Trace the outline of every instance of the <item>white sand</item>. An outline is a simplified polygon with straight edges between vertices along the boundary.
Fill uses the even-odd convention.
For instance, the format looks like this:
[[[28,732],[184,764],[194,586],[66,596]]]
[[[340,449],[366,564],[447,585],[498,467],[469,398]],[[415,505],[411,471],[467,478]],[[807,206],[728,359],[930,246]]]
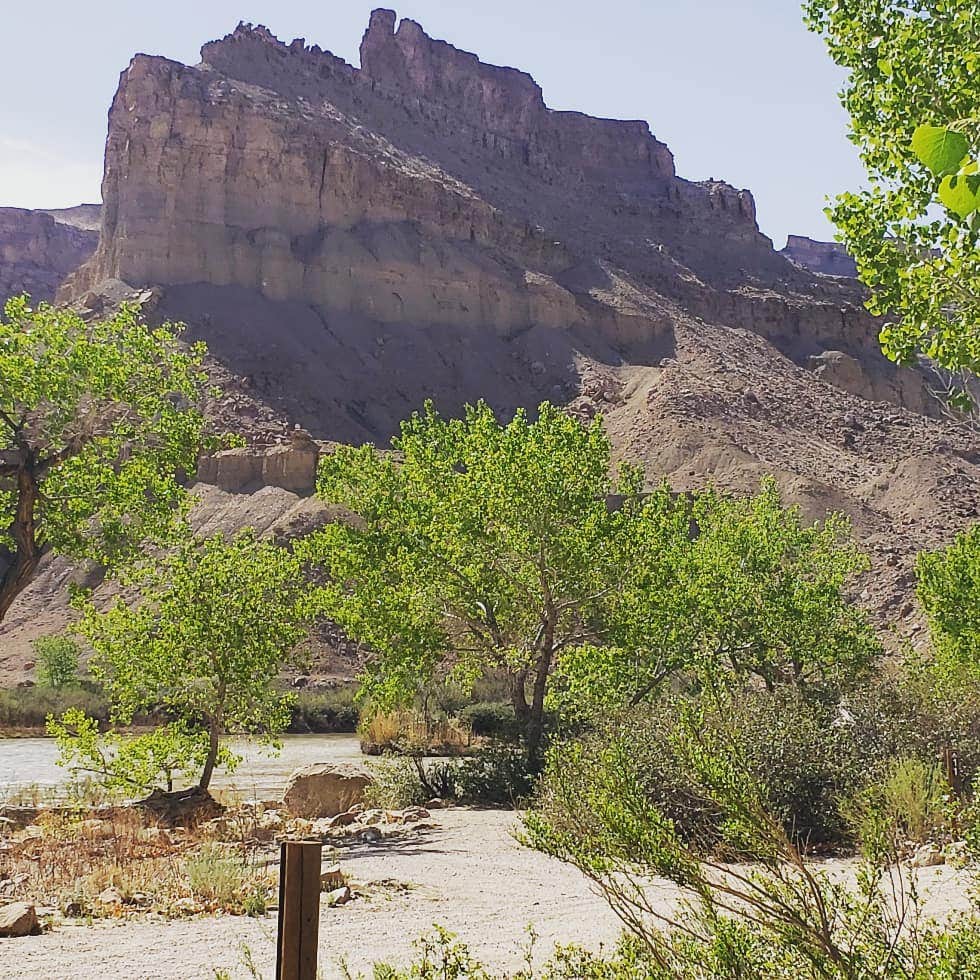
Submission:
[[[620,930],[619,922],[578,871],[520,846],[510,836],[515,814],[497,811],[449,810],[432,813],[437,827],[397,842],[355,846],[342,854],[343,869],[356,881],[368,885],[368,894],[343,907],[321,911],[320,958],[322,976],[328,980],[344,976],[339,963],[345,956],[353,973],[370,973],[371,964],[378,959],[406,960],[413,940],[438,922],[464,939],[476,956],[500,972],[520,965],[528,924],[538,933],[538,958],[546,956],[556,942],[581,944],[593,948],[614,943]],[[0,942],[0,977],[4,980],[181,980],[214,979],[216,969],[226,970],[236,979],[250,977],[242,962],[242,945],[247,945],[263,978],[274,977],[275,913],[259,920],[227,916],[168,922],[139,922],[62,927],[41,936]],[[937,915],[968,907],[968,874],[940,866],[918,873],[928,914]],[[676,888],[665,882],[653,886],[667,908],[676,898]],[[847,872],[848,862],[828,862],[832,868]]]

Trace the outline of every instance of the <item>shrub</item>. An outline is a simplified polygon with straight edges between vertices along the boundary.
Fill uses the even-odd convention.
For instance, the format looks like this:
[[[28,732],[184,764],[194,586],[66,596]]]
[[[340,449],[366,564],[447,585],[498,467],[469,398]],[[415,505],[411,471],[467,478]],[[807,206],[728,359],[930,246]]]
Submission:
[[[520,746],[508,743],[492,742],[456,765],[455,771],[456,795],[463,802],[482,805],[514,805],[530,795],[534,787],[534,781],[528,767],[526,754]]]
[[[26,728],[44,728],[48,715],[60,715],[74,707],[104,724],[108,721],[109,709],[107,699],[99,687],[83,681],[79,686],[63,687],[58,689],[46,687],[34,687],[0,690],[0,727],[11,729]]]
[[[459,721],[470,730],[473,735],[494,738],[519,739],[520,729],[513,706],[506,702],[497,702],[476,702],[465,707],[458,714]]]
[[[287,730],[291,733],[348,733],[357,731],[360,713],[355,701],[356,685],[344,685],[333,688],[321,689],[305,689],[299,692],[293,705],[290,723]]]
[[[35,639],[32,644],[37,660],[37,675],[40,686],[56,689],[73,685],[77,682],[80,662],[80,649],[75,641],[65,636],[46,636]]]
[[[723,845],[723,815],[714,807],[706,787],[700,783],[677,744],[685,711],[700,711],[705,728],[716,734],[723,732],[758,785],[767,806],[794,840],[805,846],[847,845],[853,836],[839,808],[839,798],[864,782],[868,775],[868,746],[858,746],[850,728],[839,719],[835,700],[810,700],[798,691],[784,688],[772,692],[747,690],[727,700],[723,715],[701,695],[677,695],[617,717],[572,744],[584,767],[600,759],[610,738],[625,744],[640,767],[640,785],[651,805],[656,806],[674,823],[681,837],[707,853]],[[550,806],[552,784],[564,784],[569,777],[564,756],[559,751],[542,779],[540,805]]]
[[[947,933],[929,928],[919,913],[918,896],[895,861],[896,842],[881,824],[851,887],[807,862],[767,800],[768,789],[748,765],[739,737],[737,699],[726,692],[699,704],[678,704],[676,726],[667,735],[671,754],[716,815],[719,851],[744,855],[751,867],[732,865],[689,842],[651,792],[652,778],[631,727],[624,722],[600,739],[554,747],[549,755],[546,785],[535,810],[525,815],[526,842],[579,868],[601,892],[642,947],[643,961],[632,972],[580,971],[577,976],[661,978],[842,978],[955,977],[973,975],[980,966],[976,919],[965,919]],[[648,885],[651,877],[664,876],[680,887],[681,901],[671,913],[650,900]]]
[[[362,749],[367,754],[397,753],[441,755],[456,755],[462,753],[469,744],[468,734],[456,721],[449,719],[433,720],[413,711],[374,711],[367,718],[362,718],[358,728]]]
[[[938,765],[924,762],[919,758],[907,757],[893,760],[887,766],[882,776],[855,794],[843,804],[842,811],[852,827],[856,837],[865,845],[879,834],[883,825],[895,839],[917,844],[940,839],[949,834],[953,811],[949,795],[950,789]]]
[[[375,781],[365,789],[365,803],[370,806],[386,809],[399,809],[424,803],[431,798],[421,780],[419,771],[414,759],[403,757],[394,757],[381,760],[371,766]]]
[[[244,863],[242,859],[229,853],[227,849],[214,843],[203,845],[184,859],[183,870],[193,897],[210,908],[236,911],[252,916],[261,916],[267,911],[266,882]]]

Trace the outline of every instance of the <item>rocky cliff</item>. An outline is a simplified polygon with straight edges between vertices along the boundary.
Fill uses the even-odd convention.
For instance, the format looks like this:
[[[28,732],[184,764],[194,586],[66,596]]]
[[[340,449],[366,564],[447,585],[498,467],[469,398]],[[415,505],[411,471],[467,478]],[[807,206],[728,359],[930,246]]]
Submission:
[[[98,205],[83,205],[78,208],[49,212],[0,207],[0,307],[9,296],[27,292],[37,301],[53,299],[60,283],[93,253],[98,241],[99,209]]]
[[[847,512],[877,563],[864,597],[886,620],[899,619],[911,630],[910,558],[917,548],[939,543],[979,513],[980,451],[975,430],[943,414],[927,371],[898,369],[884,359],[856,282],[815,273],[779,254],[758,228],[752,194],[717,181],[689,182],[676,174],[672,154],[644,122],[608,120],[548,109],[538,85],[525,72],[487,65],[384,9],[371,16],[357,68],[299,38],[288,44],[249,24],[206,46],[196,67],[138,54],[123,73],[109,116],[100,240],[96,252],[66,283],[61,297],[93,309],[131,289],[152,298],[152,316],[182,319],[208,343],[224,394],[215,412],[263,446],[301,425],[315,440],[382,441],[427,397],[448,413],[481,396],[505,414],[550,398],[585,419],[601,412],[620,455],[643,463],[651,482],[665,477],[680,489],[713,483],[735,490],[752,490],[768,472],[814,517],[832,508]],[[247,449],[204,465],[216,514],[227,505],[230,523],[253,511],[242,502],[290,492],[267,454]]]
[[[854,261],[841,243],[817,241],[804,236],[789,235],[786,246],[781,250],[781,254],[791,261],[804,268],[823,275],[851,278],[855,278],[858,272]]]

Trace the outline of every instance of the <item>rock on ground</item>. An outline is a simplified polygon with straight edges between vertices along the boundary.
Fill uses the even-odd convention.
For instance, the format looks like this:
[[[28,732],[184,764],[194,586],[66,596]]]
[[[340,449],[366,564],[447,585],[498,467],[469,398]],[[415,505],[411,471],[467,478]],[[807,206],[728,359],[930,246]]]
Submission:
[[[363,802],[365,788],[375,780],[366,768],[353,763],[322,763],[303,767],[292,774],[283,793],[283,802],[291,815],[308,819],[336,816]]]

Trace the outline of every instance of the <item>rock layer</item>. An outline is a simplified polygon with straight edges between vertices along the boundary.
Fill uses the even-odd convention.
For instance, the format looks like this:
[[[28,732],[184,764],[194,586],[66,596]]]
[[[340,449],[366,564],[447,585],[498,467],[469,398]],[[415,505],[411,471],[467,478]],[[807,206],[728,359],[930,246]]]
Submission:
[[[849,278],[855,278],[857,274],[855,262],[841,243],[817,241],[804,236],[790,235],[781,254],[791,261],[804,268],[820,274]]]
[[[89,209],[96,206],[81,206],[83,208],[51,213],[13,208],[0,208],[0,308],[8,297],[26,292],[36,301],[52,301],[60,283],[94,252],[98,241],[98,234],[91,226],[92,213]]]

